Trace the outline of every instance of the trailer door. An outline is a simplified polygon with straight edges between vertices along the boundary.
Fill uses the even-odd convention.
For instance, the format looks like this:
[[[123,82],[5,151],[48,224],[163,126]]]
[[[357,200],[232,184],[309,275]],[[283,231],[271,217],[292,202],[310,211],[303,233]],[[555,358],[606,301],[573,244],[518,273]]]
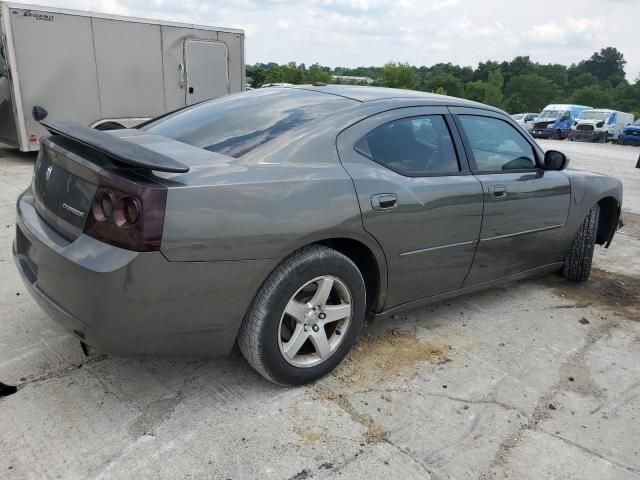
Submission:
[[[229,93],[228,51],[225,44],[217,41],[213,41],[193,39],[187,39],[185,43],[184,50],[187,85],[186,92],[186,104],[191,105],[209,99],[221,96]]]
[[[15,147],[19,145],[14,106],[12,99],[12,94],[10,80],[10,75],[7,56],[8,54],[3,39],[2,26],[0,20],[0,141]]]

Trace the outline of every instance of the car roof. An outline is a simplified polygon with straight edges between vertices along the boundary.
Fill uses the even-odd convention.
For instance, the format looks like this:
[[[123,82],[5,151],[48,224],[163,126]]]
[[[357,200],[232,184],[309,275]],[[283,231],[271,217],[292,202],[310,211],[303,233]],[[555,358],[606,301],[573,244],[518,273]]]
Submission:
[[[468,100],[432,93],[412,90],[378,87],[342,85],[323,85],[322,86],[306,85],[301,85],[289,87],[276,87],[279,88],[286,88],[310,90],[340,96],[364,103],[383,100],[396,99],[419,99],[423,101],[433,100],[435,104],[447,104],[459,106],[464,106],[477,107],[481,105],[486,108],[487,106]]]

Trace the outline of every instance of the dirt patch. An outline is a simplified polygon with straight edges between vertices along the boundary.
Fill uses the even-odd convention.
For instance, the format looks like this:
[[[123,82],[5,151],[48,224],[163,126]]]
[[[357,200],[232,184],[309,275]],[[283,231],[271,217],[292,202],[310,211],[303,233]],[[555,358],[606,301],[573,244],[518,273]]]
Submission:
[[[310,427],[303,427],[297,426],[292,429],[303,441],[305,443],[310,445],[322,440],[326,440],[327,436],[327,430]]]
[[[571,282],[558,276],[549,276],[541,281],[554,290],[556,294],[574,301],[581,306],[597,306],[608,307],[619,313],[626,318],[640,322],[640,279],[622,274],[613,273],[598,269],[593,269],[589,280],[584,283]]]
[[[452,353],[451,346],[438,345],[418,339],[415,330],[401,330],[393,329],[380,336],[366,336],[360,340],[340,367],[333,372],[333,376],[344,384],[356,389],[366,389],[381,382],[399,376],[409,368],[423,362],[434,364],[441,364],[450,361],[449,357]]]
[[[369,425],[365,434],[365,440],[369,443],[374,443],[382,441],[386,439],[386,433],[383,427],[380,424],[374,423]]]

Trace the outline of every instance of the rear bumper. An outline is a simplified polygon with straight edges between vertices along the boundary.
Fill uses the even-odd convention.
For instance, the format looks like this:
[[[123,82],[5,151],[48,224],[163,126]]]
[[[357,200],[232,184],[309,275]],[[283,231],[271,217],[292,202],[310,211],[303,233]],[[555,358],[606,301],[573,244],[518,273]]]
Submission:
[[[276,259],[220,262],[170,262],[159,252],[134,252],[109,245],[84,235],[71,242],[62,237],[44,222],[34,209],[32,193],[28,190],[19,198],[16,237],[13,248],[15,261],[24,283],[40,307],[54,320],[87,344],[102,352],[119,355],[135,354],[188,355],[226,355],[234,344],[238,329],[250,302],[262,281],[277,263]]]

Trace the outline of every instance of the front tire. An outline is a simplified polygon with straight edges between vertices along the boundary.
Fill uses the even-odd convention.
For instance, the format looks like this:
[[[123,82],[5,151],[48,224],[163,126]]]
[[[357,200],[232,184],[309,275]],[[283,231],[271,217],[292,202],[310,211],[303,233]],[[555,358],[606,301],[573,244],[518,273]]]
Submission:
[[[263,376],[274,383],[291,386],[306,384],[326,375],[340,363],[354,344],[363,326],[366,309],[366,291],[363,278],[358,268],[348,257],[328,247],[315,245],[302,248],[285,259],[269,276],[256,295],[242,323],[238,337],[239,346],[248,363]]]
[[[562,275],[566,278],[574,281],[583,282],[589,279],[591,269],[599,218],[600,207],[596,204],[589,212],[585,219],[579,228],[573,242],[570,250],[565,259]]]

